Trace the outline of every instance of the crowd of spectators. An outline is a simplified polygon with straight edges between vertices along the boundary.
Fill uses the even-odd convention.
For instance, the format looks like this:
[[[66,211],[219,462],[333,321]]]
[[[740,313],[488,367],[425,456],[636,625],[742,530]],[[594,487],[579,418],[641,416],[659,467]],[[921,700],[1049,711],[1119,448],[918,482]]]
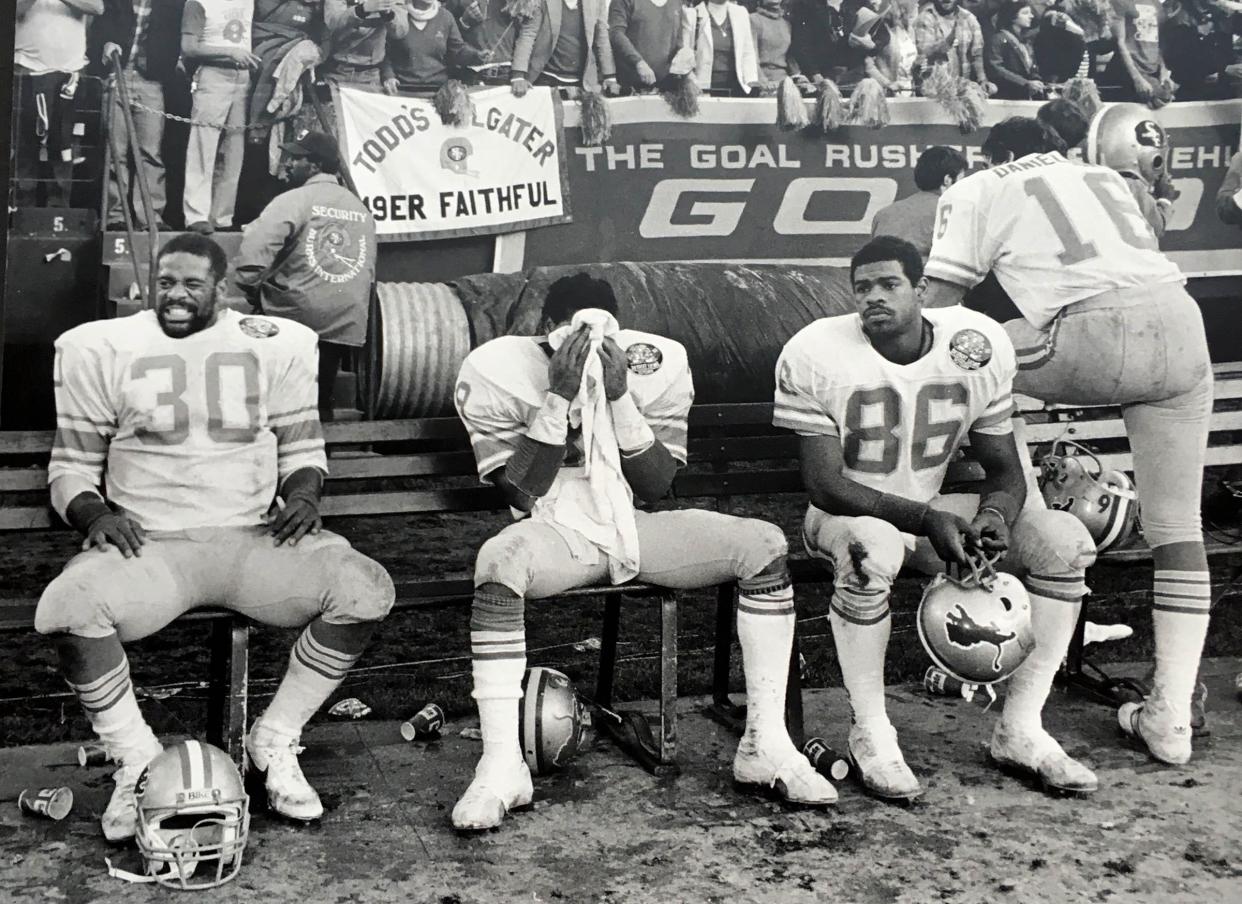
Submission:
[[[808,96],[827,78],[846,94],[865,77],[891,95],[915,95],[936,64],[978,84],[986,95],[1006,99],[1046,99],[1070,78],[1093,77],[1108,100],[1136,100],[1157,106],[1172,100],[1224,98],[1242,95],[1242,0],[840,0],[463,0],[17,0],[16,203],[59,205],[73,156],[67,129],[77,80],[89,66],[108,79],[115,59],[128,86],[139,160],[134,160],[122,128],[111,129],[114,166],[108,205],[109,223],[118,224],[128,202],[139,227],[146,223],[130,177],[136,165],[145,170],[154,214],[164,222],[167,212],[163,134],[170,95],[189,90],[190,135],[185,147],[183,209],[167,218],[204,233],[232,227],[246,144],[271,148],[270,171],[279,171],[282,131],[271,127],[300,113],[306,71],[337,85],[382,92],[434,92],[451,79],[507,84],[520,96],[534,84],[612,94],[662,91],[684,74],[710,93],[737,96],[773,95],[787,77]],[[111,91],[112,120],[120,119],[118,93]]]

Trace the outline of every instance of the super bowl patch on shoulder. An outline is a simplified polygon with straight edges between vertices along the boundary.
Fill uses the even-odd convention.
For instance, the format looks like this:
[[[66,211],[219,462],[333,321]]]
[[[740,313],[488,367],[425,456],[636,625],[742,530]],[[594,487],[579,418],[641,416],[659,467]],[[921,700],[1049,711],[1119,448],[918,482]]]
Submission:
[[[641,342],[636,342],[627,347],[625,351],[628,369],[632,372],[639,375],[652,375],[661,368],[663,361],[663,355],[659,348],[649,343]]]
[[[253,338],[260,339],[274,336],[279,333],[279,327],[269,320],[257,317],[245,317],[239,322],[239,326],[243,333]]]
[[[990,362],[993,352],[991,344],[987,337],[976,329],[962,329],[953,335],[949,344],[949,354],[952,361],[964,370],[977,370],[985,366]]]

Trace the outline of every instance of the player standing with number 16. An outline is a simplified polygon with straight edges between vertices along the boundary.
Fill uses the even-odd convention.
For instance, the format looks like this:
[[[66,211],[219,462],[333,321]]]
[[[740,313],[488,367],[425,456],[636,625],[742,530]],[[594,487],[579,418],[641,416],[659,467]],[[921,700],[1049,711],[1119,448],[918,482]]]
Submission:
[[[1142,704],[1123,704],[1118,717],[1125,732],[1141,739],[1155,759],[1179,765],[1191,759],[1190,703],[1209,619],[1210,582],[1200,523],[1200,497],[1212,399],[1212,372],[1200,309],[1185,289],[1182,272],[1158,250],[1157,241],[1121,175],[1109,169],[1069,161],[1059,140],[1034,119],[1015,117],[996,124],[982,148],[994,166],[960,181],[942,194],[929,262],[929,306],[954,305],[992,269],[1024,317],[1004,324],[1019,356],[1014,390],[1042,400],[1085,405],[1120,405],[1130,440],[1146,539],[1153,550],[1156,671],[1152,692]],[[1162,153],[1167,146],[1163,130],[1151,119],[1110,138]],[[1066,612],[1063,630],[1072,632],[1075,620]]]

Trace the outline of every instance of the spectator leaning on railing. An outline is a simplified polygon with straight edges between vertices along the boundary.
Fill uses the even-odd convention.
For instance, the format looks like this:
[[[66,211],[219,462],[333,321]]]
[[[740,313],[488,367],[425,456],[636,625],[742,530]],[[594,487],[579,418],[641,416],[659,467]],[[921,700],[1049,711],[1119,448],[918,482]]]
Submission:
[[[444,0],[444,5],[456,19],[463,38],[468,45],[479,52],[489,68],[484,74],[490,77],[508,76],[507,70],[512,60],[519,24],[509,14],[506,8],[510,0]]]
[[[751,93],[759,84],[758,62],[747,9],[732,0],[708,0],[699,6],[683,10],[683,46],[693,47],[695,61],[694,76],[701,89],[734,95]]]
[[[191,129],[186,159],[184,213],[187,229],[209,235],[217,228],[231,228],[244,152],[246,112],[251,70],[259,67],[259,59],[251,50],[251,30],[254,0],[187,0],[183,14],[181,46],[183,62],[192,69],[192,118],[195,124]]]
[[[797,62],[790,52],[792,37],[790,22],[786,16],[783,0],[759,0],[757,9],[750,14],[750,23],[757,55],[760,78],[763,87],[767,92],[776,89],[786,77],[792,77],[802,87],[808,83],[801,75]]]
[[[633,90],[642,91],[665,85],[673,59],[681,45],[683,30],[683,0],[611,0],[608,16],[611,41],[619,79],[624,86]]]
[[[1093,75],[1090,54],[1088,50],[1086,29],[1075,20],[1069,4],[1064,4],[1060,0],[1046,6],[1038,22],[1038,30],[1034,37],[1033,44],[1036,68],[1045,82],[1051,84],[1061,84],[1074,77],[1089,78]]]
[[[73,163],[74,100],[81,70],[87,65],[86,25],[88,16],[103,14],[103,0],[17,0],[14,66],[18,110],[13,152],[15,156],[13,202],[18,206],[68,206]]]
[[[393,95],[399,90],[416,91],[435,91],[448,81],[454,68],[483,62],[483,54],[464,41],[456,20],[448,9],[435,0],[411,0],[397,15],[407,17],[408,27],[403,36],[390,35],[386,57],[383,64],[383,89]]]
[[[842,73],[848,68],[845,62],[846,30],[845,18],[841,11],[841,0],[789,0],[788,8],[792,34],[791,52],[804,76],[813,79],[820,76],[838,82]]]
[[[510,76],[512,92],[521,98],[533,85],[580,85],[587,91],[617,94],[619,90],[609,32],[607,0],[528,0],[519,15],[515,4],[509,7],[521,23],[514,49]]]
[[[341,85],[378,91],[381,87],[381,66],[385,58],[386,41],[403,38],[409,29],[409,20],[405,13],[405,0],[324,0],[323,16],[331,54],[321,69],[326,78]]]
[[[249,103],[247,122],[251,127],[247,132],[248,140],[255,145],[272,141],[268,127],[281,111],[296,105],[301,97],[300,88],[294,97],[278,94],[288,88],[288,84],[278,84],[276,75],[289,68],[288,60],[298,60],[307,67],[316,65],[328,55],[327,41],[324,37],[323,0],[255,0],[252,34],[252,50],[260,62]],[[276,110],[268,110],[275,101]]]
[[[92,57],[104,67],[110,90],[110,150],[112,164],[109,182],[106,221],[109,229],[124,228],[123,204],[131,204],[136,227],[147,227],[146,214],[140,201],[140,193],[133,180],[136,166],[141,166],[159,228],[168,229],[164,219],[167,202],[165,168],[162,152],[166,92],[175,76],[180,49],[180,31],[183,0],[104,0],[105,13],[91,23],[88,38]],[[119,91],[113,80],[111,59],[119,56],[131,104],[131,112],[139,158],[135,161],[131,156]]]
[[[1178,84],[1177,96],[1179,100],[1225,99],[1239,96],[1239,89],[1242,85],[1242,64],[1238,63],[1233,48],[1235,22],[1242,26],[1242,4],[1224,0],[1172,0],[1167,7],[1168,19],[1161,32],[1162,47],[1172,81]]]
[[[1041,99],[1047,90],[1035,62],[1033,48],[1030,42],[1034,32],[1035,14],[1030,4],[1019,0],[1005,6],[996,14],[995,29],[988,42],[987,69],[990,78],[997,86],[996,97],[1003,99]]]
[[[864,75],[874,79],[890,94],[909,94],[913,91],[914,69],[918,55],[912,31],[912,23],[917,11],[916,0],[892,0],[881,15],[868,7],[858,9],[851,32],[851,40],[863,47],[867,54],[864,61]],[[863,37],[869,38],[872,46],[867,48],[862,42]]]
[[[914,34],[919,56],[917,65],[920,70],[926,72],[938,62],[947,62],[951,74],[977,82],[991,96],[997,89],[986,77],[984,62],[984,47],[981,29],[975,16],[958,6],[958,0],[932,0],[923,6],[915,20]]]
[[[1168,17],[1160,0],[1114,0],[1116,16],[1111,25],[1117,48],[1107,74],[1110,81],[1120,85],[1123,90],[1122,100],[1143,102],[1157,108],[1173,100],[1177,87],[1170,76],[1161,51],[1160,33]]]

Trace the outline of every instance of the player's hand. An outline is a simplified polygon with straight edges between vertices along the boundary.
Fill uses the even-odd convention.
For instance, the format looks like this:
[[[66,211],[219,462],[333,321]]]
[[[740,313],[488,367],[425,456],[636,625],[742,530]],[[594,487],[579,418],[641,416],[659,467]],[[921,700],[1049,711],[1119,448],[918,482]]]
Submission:
[[[640,60],[635,67],[636,76],[642,85],[647,86],[655,85],[657,79],[653,69],[645,60]]]
[[[279,546],[287,542],[292,546],[296,546],[299,540],[307,534],[317,534],[322,526],[322,519],[316,505],[306,499],[296,497],[285,504],[279,500],[268,510],[267,521],[269,532],[274,538],[275,545]]]
[[[1004,552],[1008,549],[1010,540],[1010,531],[1003,518],[996,511],[989,510],[979,512],[971,522],[971,526],[977,537],[974,548],[984,553]]]
[[[583,324],[555,352],[549,362],[549,390],[571,402],[580,390],[583,370],[590,347],[590,328]]]
[[[625,353],[616,341],[610,337],[606,337],[600,346],[599,353],[603,366],[604,383],[605,393],[608,401],[615,401],[621,398],[628,390],[628,361]]]
[[[967,548],[977,548],[979,538],[976,530],[969,522],[957,515],[950,512],[930,509],[924,517],[923,530],[938,555],[947,563],[956,563],[969,567],[970,560]]]
[[[116,547],[126,559],[141,555],[140,549],[145,541],[145,534],[140,526],[125,515],[112,512],[97,517],[91,524],[82,545],[83,550],[94,548],[105,550],[110,545]]]
[[[526,78],[516,78],[511,80],[511,91],[513,95],[519,98],[524,97],[531,89],[532,85]]]

